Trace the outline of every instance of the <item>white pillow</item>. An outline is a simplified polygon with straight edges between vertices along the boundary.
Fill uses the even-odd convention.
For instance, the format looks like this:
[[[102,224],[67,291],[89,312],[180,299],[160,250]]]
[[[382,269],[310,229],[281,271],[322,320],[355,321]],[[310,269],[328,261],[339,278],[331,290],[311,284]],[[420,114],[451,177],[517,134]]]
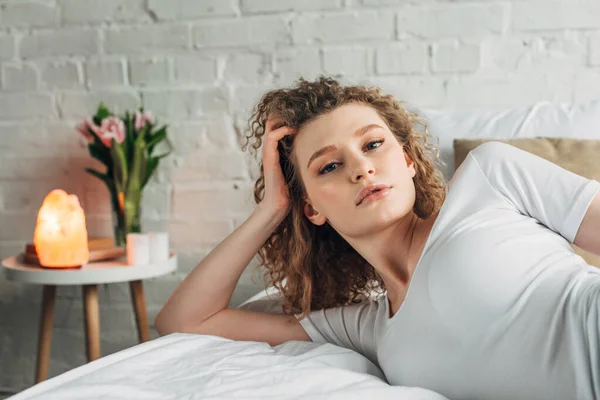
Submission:
[[[413,107],[407,107],[425,117],[428,123],[429,132],[439,138],[439,144],[440,156],[447,165],[441,168],[446,179],[450,179],[454,171],[453,140],[459,138],[496,138],[500,139],[517,138],[530,138],[539,136],[550,137],[562,137],[586,139],[600,139],[600,101],[572,104],[541,101],[532,105],[511,108],[499,107],[476,107],[462,108],[420,109]]]

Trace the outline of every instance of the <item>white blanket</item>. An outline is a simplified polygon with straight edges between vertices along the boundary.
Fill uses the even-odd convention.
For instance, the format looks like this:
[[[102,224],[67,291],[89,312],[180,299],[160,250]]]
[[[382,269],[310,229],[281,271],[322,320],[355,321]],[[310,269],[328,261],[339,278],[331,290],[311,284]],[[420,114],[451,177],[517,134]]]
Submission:
[[[40,399],[50,400],[87,399],[164,399],[307,398],[355,398],[448,400],[443,396],[421,388],[398,387],[388,386],[380,369],[366,358],[356,352],[329,344],[293,341],[274,347],[266,343],[234,341],[214,336],[189,334],[172,334],[121,351],[74,369],[36,385],[10,398],[11,400]]]

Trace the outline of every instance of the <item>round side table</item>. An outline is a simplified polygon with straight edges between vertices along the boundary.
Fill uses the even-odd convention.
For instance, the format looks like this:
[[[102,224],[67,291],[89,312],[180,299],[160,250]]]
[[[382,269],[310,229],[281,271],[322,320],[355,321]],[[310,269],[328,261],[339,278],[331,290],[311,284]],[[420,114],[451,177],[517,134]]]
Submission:
[[[16,282],[43,285],[42,309],[40,322],[35,382],[39,383],[47,378],[50,353],[56,289],[56,285],[81,285],[83,289],[84,315],[86,338],[86,346],[88,361],[92,361],[100,358],[99,312],[98,299],[98,284],[125,282],[129,283],[140,343],[151,340],[144,294],[142,280],[167,274],[176,270],[177,266],[177,256],[171,252],[169,260],[150,264],[140,265],[127,265],[126,260],[122,259],[89,263],[75,269],[46,268],[24,264],[22,255],[10,257],[2,261],[3,270],[7,279]]]

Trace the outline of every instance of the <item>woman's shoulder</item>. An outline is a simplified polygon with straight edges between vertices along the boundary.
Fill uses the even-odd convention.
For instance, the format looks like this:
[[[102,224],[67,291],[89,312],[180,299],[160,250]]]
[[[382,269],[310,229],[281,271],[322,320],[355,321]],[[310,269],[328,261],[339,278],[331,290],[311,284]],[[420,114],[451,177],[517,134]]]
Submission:
[[[509,163],[513,164],[516,162],[527,161],[528,158],[534,157],[533,155],[519,148],[504,142],[496,141],[488,141],[478,146],[469,152],[470,157],[485,171],[488,171],[499,164],[504,164]]]
[[[493,156],[499,153],[503,153],[512,151],[512,149],[516,149],[515,147],[509,144],[500,141],[490,140],[479,145],[474,149],[470,153],[477,156]]]
[[[497,141],[489,141],[481,144],[469,152],[464,160],[458,167],[453,175],[452,179],[447,183],[450,188],[461,176],[468,175],[466,179],[470,181],[470,185],[473,184],[472,180],[474,176],[485,176],[487,179],[491,173],[498,172],[497,167],[506,162],[519,157],[521,150],[509,144]]]
[[[502,142],[494,141],[488,141],[481,144],[469,151],[457,170],[455,171],[457,172],[461,169],[468,169],[467,166],[477,166],[482,167],[490,163],[494,163],[506,156],[512,146]]]

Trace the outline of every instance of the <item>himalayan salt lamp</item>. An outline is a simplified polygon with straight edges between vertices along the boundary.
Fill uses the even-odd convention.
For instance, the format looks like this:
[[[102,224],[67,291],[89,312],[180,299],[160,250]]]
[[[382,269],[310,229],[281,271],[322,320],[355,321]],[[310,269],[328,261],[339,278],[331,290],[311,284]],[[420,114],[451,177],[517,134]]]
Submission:
[[[34,243],[39,262],[43,267],[62,268],[76,267],[87,263],[89,258],[88,239],[84,213],[77,196],[67,194],[64,190],[54,189],[46,196],[39,211],[34,236]]]

